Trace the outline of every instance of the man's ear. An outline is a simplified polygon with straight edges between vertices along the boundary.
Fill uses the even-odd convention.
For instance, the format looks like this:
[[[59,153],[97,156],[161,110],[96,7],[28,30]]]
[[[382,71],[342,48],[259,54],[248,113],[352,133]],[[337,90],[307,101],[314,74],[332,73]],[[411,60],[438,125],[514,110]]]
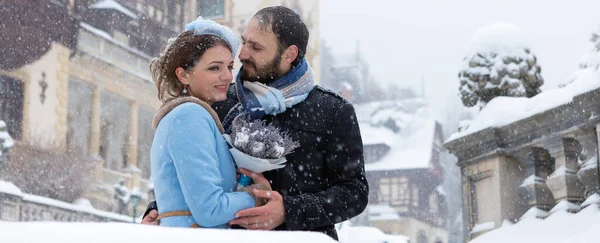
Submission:
[[[288,63],[291,63],[298,57],[299,51],[298,47],[295,45],[291,45],[284,51],[284,55],[283,59]]]
[[[180,82],[184,84],[185,85],[189,85],[190,81],[189,80],[189,74],[184,68],[180,67],[178,67],[175,71],[176,76]]]

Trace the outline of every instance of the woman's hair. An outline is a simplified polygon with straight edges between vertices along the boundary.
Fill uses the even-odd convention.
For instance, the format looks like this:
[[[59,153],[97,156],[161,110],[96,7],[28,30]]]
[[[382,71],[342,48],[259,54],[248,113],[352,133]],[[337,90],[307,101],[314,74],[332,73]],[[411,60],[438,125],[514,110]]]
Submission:
[[[190,30],[179,34],[175,39],[170,39],[158,57],[153,58],[150,64],[150,71],[158,91],[158,99],[162,101],[174,97],[183,96],[184,85],[177,78],[175,71],[179,66],[188,71],[192,69],[197,63],[206,50],[219,45],[226,46],[231,52],[231,49],[223,39],[213,35],[194,35],[194,31]]]

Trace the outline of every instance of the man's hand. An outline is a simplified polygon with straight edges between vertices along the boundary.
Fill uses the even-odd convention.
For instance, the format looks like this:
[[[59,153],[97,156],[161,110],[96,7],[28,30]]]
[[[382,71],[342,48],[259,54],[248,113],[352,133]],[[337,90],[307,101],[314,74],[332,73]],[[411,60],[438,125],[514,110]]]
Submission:
[[[270,192],[270,188],[268,188],[263,184],[252,184],[252,185],[245,187],[241,188],[240,191],[249,193],[252,197],[253,198],[255,203],[255,207],[263,206],[264,205],[268,202],[266,199],[259,197],[255,196],[253,192],[255,189],[264,190],[269,190]]]
[[[283,204],[283,199],[280,193],[273,191],[258,190],[254,188],[253,193],[256,197],[267,199],[269,200],[264,206],[251,208],[240,211],[236,213],[236,218],[228,223],[231,225],[239,225],[247,229],[258,230],[271,230],[285,222],[285,212]]]
[[[156,210],[151,210],[148,214],[147,216],[142,219],[141,224],[150,225],[159,225],[159,220],[157,220],[158,215],[158,211]]]

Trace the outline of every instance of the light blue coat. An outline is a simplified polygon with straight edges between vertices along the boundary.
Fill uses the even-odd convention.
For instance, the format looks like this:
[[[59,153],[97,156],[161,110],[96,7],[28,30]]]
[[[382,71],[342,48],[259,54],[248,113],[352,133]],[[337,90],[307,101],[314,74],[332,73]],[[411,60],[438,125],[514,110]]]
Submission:
[[[154,185],[159,213],[183,210],[190,210],[193,216],[178,216],[161,219],[160,225],[170,227],[188,227],[197,222],[201,227],[220,228],[227,228],[226,223],[235,218],[235,213],[241,210],[254,207],[254,200],[247,192],[233,192],[236,181],[236,173],[235,166],[227,145],[213,119],[205,108],[195,103],[184,103],[176,107],[163,117],[157,127],[151,150],[151,158],[152,180]]]

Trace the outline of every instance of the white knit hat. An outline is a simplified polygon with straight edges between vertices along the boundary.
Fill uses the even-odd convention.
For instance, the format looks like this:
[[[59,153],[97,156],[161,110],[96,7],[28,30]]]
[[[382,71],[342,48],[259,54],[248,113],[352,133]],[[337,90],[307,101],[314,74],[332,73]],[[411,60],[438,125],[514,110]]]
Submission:
[[[232,53],[232,57],[235,58],[240,42],[232,30],[227,27],[217,23],[211,20],[206,20],[199,16],[197,19],[191,22],[186,25],[186,31],[194,30],[194,35],[213,35],[222,39],[228,44],[231,49]]]

